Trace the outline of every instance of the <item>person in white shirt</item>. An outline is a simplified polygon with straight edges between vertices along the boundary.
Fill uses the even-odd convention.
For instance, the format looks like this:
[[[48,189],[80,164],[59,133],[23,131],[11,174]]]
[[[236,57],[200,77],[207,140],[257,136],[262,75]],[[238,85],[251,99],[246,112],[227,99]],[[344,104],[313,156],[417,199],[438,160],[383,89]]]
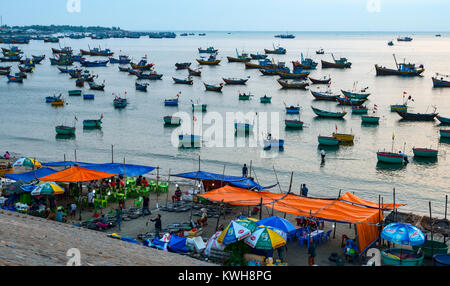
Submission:
[[[76,208],[77,210],[77,205],[74,203],[73,202],[70,206],[70,216],[73,217],[75,216]]]
[[[94,192],[92,189],[88,194],[88,203],[90,208],[93,208],[94,206]]]
[[[326,153],[325,150],[322,149],[320,153],[321,155],[322,162],[326,161],[325,160]]]

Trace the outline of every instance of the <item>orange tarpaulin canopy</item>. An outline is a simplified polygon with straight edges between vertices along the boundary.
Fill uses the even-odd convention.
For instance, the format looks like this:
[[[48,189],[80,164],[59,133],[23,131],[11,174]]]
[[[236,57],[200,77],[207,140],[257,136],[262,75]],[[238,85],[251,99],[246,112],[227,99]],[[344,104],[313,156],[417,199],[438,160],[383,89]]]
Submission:
[[[97,180],[105,178],[117,176],[113,174],[89,169],[77,166],[74,166],[59,172],[43,177],[38,180],[43,181],[66,182],[79,182]]]
[[[353,194],[349,192],[348,192],[343,195],[339,197],[339,200],[348,202],[360,205],[369,207],[376,208],[378,209],[379,207],[378,203],[376,203],[364,200]],[[394,204],[388,204],[384,203],[380,205],[383,210],[393,210],[394,208]],[[404,206],[404,204],[395,204],[395,208],[399,208],[400,206]]]
[[[270,208],[273,207],[275,210],[295,215],[307,217],[311,216],[327,220],[340,222],[357,224],[358,241],[360,249],[364,249],[379,237],[379,230],[377,225],[382,216],[378,209],[357,205],[353,205],[345,201],[330,199],[319,199],[302,197],[292,194],[280,194],[265,192],[252,191],[230,186],[226,186],[219,189],[214,190],[199,196],[209,200],[222,202],[234,205],[259,205],[262,198],[262,204]],[[365,202],[366,204],[377,205],[377,204],[362,200],[355,195],[344,197],[349,200],[351,199],[360,203]]]

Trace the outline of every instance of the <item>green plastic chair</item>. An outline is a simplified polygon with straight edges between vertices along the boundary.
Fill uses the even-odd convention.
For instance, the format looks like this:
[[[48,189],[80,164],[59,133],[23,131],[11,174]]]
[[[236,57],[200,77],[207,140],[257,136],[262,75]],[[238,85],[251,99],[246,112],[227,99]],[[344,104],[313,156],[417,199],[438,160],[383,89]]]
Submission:
[[[102,200],[101,203],[102,208],[107,208],[108,204],[108,201],[106,200]]]
[[[102,201],[100,199],[94,198],[94,207],[95,209],[102,205]]]
[[[157,185],[155,181],[151,180],[149,183],[150,191],[156,191]]]
[[[158,186],[158,192],[160,193],[164,193],[168,192],[169,183],[167,182],[165,183],[160,183]]]
[[[139,208],[142,207],[143,199],[144,198],[140,197],[139,198],[134,200],[134,205]]]

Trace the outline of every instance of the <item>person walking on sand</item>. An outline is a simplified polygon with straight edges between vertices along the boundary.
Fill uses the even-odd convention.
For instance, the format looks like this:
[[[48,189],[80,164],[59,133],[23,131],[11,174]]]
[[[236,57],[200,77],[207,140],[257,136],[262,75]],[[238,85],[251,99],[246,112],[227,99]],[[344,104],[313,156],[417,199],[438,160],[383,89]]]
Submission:
[[[301,190],[301,196],[306,197],[307,197],[308,193],[308,187],[307,189],[306,184],[303,184]]]
[[[122,210],[120,207],[116,209],[116,220],[119,232],[120,231],[121,231],[122,215]]]
[[[311,266],[315,265],[316,247],[315,243],[313,238],[310,238],[310,241],[308,249],[308,262],[309,266]]]
[[[146,224],[147,226],[148,224],[149,221],[156,222],[155,223],[155,227],[154,231],[155,233],[155,237],[158,237],[159,239],[159,235],[161,231],[162,227],[161,219],[161,215],[159,214],[158,213],[155,219],[149,219]]]
[[[149,204],[150,200],[148,196],[148,194],[146,194],[143,198],[143,199],[142,216],[147,215],[151,215],[151,211],[149,209]]]

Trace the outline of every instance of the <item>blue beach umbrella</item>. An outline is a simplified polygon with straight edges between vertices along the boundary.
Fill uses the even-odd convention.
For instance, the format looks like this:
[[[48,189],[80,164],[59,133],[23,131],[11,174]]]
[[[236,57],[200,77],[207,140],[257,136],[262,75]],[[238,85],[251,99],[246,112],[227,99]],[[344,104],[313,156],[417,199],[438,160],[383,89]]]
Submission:
[[[288,220],[276,216],[272,216],[260,220],[257,222],[259,226],[260,225],[268,226],[273,227],[279,229],[284,232],[290,234],[294,233],[296,230],[295,226],[291,224]]]
[[[380,236],[384,239],[397,244],[406,245],[421,245],[425,243],[425,237],[421,230],[414,226],[410,224],[402,223],[391,223],[384,228]]]

